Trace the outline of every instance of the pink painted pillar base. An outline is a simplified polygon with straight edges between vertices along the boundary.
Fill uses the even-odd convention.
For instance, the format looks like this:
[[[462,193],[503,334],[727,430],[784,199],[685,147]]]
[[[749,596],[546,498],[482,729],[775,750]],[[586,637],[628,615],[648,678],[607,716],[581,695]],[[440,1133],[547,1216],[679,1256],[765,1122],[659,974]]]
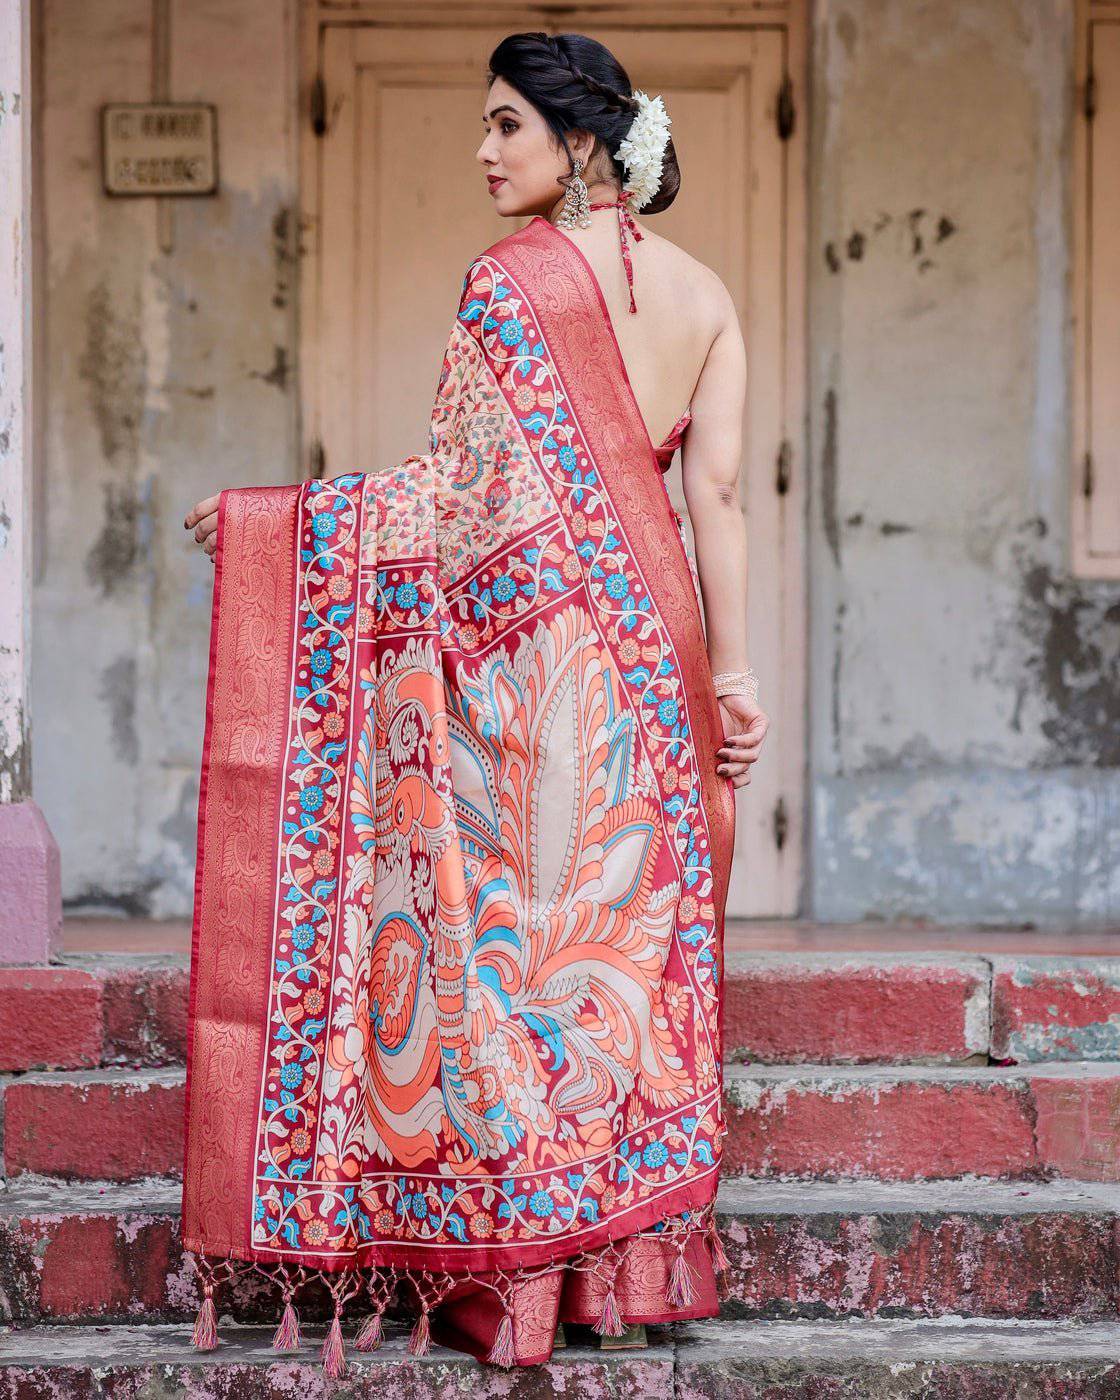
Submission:
[[[57,956],[61,950],[61,927],[62,923],[59,849],[41,811],[32,800],[0,805],[0,964],[42,964]]]

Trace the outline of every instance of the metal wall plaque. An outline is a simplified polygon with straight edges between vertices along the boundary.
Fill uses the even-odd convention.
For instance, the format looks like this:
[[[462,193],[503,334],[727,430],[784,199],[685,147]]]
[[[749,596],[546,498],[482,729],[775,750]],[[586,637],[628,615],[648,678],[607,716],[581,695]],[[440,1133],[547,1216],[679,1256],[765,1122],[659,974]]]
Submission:
[[[103,180],[106,192],[113,195],[203,195],[217,192],[216,112],[213,105],[197,103],[123,104],[106,104],[102,109]]]

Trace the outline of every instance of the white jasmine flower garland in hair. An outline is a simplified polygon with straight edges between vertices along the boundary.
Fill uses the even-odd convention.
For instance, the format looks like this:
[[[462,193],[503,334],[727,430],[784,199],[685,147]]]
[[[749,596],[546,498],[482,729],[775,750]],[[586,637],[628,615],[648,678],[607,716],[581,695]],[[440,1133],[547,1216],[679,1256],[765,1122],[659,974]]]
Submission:
[[[632,195],[632,204],[635,209],[641,209],[656,193],[660,185],[664,152],[668,143],[670,122],[661,96],[650,97],[639,89],[632,94],[638,103],[638,109],[626,136],[615,153],[627,172],[626,188]]]

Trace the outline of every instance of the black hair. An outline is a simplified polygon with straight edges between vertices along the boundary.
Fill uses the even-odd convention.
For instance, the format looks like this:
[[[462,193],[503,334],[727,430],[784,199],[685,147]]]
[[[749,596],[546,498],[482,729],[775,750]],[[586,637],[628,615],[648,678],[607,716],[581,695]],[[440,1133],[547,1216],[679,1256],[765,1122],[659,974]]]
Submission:
[[[631,125],[638,106],[629,77],[612,52],[596,40],[576,32],[552,36],[540,30],[507,35],[489,56],[488,85],[500,76],[538,110],[571,160],[572,154],[565,135],[574,129],[587,131],[602,141],[621,186],[626,184],[625,168],[614,154]],[[640,209],[642,214],[659,212],[670,206],[680,187],[680,170],[671,136],[664,151],[660,184],[656,194]]]

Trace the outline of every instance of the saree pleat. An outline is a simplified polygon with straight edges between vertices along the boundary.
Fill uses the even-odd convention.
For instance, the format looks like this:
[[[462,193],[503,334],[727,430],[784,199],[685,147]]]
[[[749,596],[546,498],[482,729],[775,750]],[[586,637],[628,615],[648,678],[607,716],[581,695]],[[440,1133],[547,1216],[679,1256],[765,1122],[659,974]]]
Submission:
[[[507,1366],[546,1359],[557,1320],[589,1323],[608,1335],[630,1322],[713,1315],[720,1254],[713,1213],[724,1126],[721,1096],[723,919],[734,838],[734,786],[715,771],[722,729],[707,662],[697,582],[593,272],[569,239],[540,217],[471,262],[439,376],[428,450],[388,469],[284,488],[221,493],[199,827],[190,1005],[183,1235],[204,1287],[199,1344],[212,1344],[213,1289],[245,1269],[276,1278],[284,1304],[312,1273],[330,1286],[336,1310],[368,1317],[357,1346],[375,1347],[385,1307],[412,1299],[415,1352],[438,1340]],[[341,1328],[333,1324],[323,1351],[329,1375],[346,1367]],[[278,1346],[299,1332],[286,1305]]]

